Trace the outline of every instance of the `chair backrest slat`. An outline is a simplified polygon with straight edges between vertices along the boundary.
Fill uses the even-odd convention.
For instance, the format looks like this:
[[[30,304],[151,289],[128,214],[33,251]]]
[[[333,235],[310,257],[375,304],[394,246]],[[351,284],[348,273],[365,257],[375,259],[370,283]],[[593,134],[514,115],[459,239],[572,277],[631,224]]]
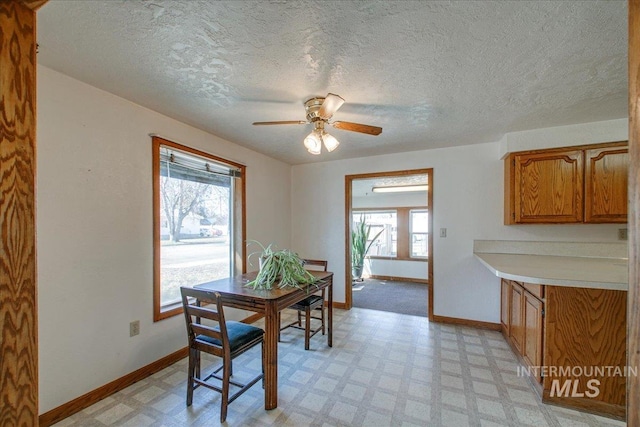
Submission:
[[[311,270],[324,271],[326,272],[327,270],[328,261],[324,260],[303,259],[305,269]]]
[[[219,320],[219,316],[218,312],[210,309],[193,305],[188,305],[186,308],[191,316],[201,317],[218,322]]]

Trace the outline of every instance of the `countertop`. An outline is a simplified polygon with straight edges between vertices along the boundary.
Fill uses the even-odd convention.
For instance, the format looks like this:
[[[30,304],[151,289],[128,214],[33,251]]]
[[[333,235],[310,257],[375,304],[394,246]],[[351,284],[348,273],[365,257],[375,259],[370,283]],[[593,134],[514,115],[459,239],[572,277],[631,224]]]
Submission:
[[[495,275],[502,278],[523,282],[539,284],[601,289],[628,290],[628,260],[624,258],[617,258],[524,254],[474,252],[475,256]]]

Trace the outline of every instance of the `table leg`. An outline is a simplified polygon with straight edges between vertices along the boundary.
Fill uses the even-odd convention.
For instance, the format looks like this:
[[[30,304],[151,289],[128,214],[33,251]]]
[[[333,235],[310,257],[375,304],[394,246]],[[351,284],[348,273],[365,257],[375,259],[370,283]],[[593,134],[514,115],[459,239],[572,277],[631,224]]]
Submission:
[[[331,276],[330,281],[328,288],[328,327],[328,331],[327,338],[329,347],[332,347],[332,343],[333,321],[333,277]]]
[[[265,309],[265,327],[264,348],[265,370],[264,374],[265,384],[265,410],[275,409],[277,406],[277,360],[278,338],[278,313],[276,303],[267,301]]]

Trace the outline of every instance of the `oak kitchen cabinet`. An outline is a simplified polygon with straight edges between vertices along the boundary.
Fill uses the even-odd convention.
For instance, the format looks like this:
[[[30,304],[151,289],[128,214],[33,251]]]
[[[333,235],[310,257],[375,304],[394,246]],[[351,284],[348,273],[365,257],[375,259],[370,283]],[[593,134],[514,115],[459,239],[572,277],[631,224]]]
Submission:
[[[622,418],[625,414],[626,377],[614,373],[620,371],[624,372],[626,361],[626,291],[616,290],[531,284],[502,278],[501,319],[503,335],[524,366],[529,368],[528,373],[535,390],[541,396],[542,401]],[[589,394],[589,380],[597,380],[597,395]],[[596,375],[598,367],[605,369],[605,375]],[[580,369],[583,375],[576,375],[576,369]]]
[[[627,223],[627,213],[628,199],[627,194],[628,168],[629,158],[627,145],[603,147],[585,150],[585,222],[596,223]]]
[[[522,357],[527,365],[537,367],[542,366],[543,321],[544,309],[544,303],[529,292],[525,291],[523,297],[523,312],[524,338],[522,353]],[[537,382],[541,382],[541,370],[531,372]]]
[[[627,188],[628,154],[627,141],[621,142],[511,153],[505,160],[505,224],[550,223],[627,223]]]
[[[528,367],[535,368],[531,370],[537,382],[541,383],[540,371],[538,367],[542,366],[543,315],[544,303],[542,299],[542,286],[528,284],[502,279],[502,294],[501,309],[505,313],[506,323],[503,321],[503,334],[513,349],[523,360]],[[532,292],[524,286],[538,290]]]
[[[525,339],[525,334],[523,313],[524,289],[516,282],[511,282],[510,311],[509,309],[510,314],[509,337],[511,343],[515,348],[517,352],[521,354],[524,348],[523,344]]]

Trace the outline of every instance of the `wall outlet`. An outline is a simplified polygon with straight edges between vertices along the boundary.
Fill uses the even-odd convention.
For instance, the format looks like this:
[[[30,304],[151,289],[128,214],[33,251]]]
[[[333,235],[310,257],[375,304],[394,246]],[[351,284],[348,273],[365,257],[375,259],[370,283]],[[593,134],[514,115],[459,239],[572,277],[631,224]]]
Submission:
[[[141,321],[137,320],[130,323],[130,337],[132,337],[138,335],[139,335],[140,331],[140,322]]]
[[[625,241],[628,240],[628,229],[624,228],[620,229],[618,229],[618,239],[621,240]]]
[[[445,228],[440,228],[440,237],[442,238],[446,238],[447,234],[447,229]]]

